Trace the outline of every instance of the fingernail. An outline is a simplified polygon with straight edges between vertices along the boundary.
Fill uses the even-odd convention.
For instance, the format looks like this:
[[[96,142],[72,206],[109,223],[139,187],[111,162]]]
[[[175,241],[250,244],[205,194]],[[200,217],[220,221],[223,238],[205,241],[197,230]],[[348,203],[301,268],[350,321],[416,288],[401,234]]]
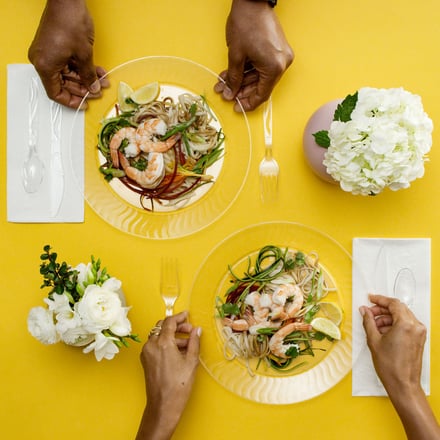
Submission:
[[[359,309],[359,311],[362,317],[365,315],[365,310],[364,306],[361,306]]]
[[[199,338],[201,336],[202,332],[202,328],[200,327],[198,327],[196,331]]]
[[[89,87],[89,89],[91,93],[98,93],[101,89],[101,84],[99,80],[100,79],[96,79]]]
[[[223,97],[227,100],[231,100],[235,97],[234,96],[230,88],[226,86],[225,87],[223,91]]]

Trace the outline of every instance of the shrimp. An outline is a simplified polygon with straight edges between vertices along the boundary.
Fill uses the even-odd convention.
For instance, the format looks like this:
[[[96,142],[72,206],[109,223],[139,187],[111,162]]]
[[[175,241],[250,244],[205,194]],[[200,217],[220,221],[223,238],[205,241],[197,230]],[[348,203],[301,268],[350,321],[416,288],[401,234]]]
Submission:
[[[124,148],[124,152],[125,156],[129,157],[133,157],[137,156],[140,152],[139,146],[137,144],[135,139],[136,129],[132,127],[123,127],[116,132],[113,136],[110,142],[110,152],[113,166],[116,168],[119,168],[119,158],[118,151],[124,139],[128,140],[128,145]]]
[[[232,330],[240,332],[246,331],[249,329],[249,325],[247,321],[244,319],[239,319],[233,320],[229,318],[224,318],[223,323],[226,326],[232,328]]]
[[[141,123],[136,130],[135,140],[141,150],[148,153],[155,152],[163,153],[170,150],[179,138],[179,135],[174,135],[163,141],[158,141],[155,135],[160,136],[166,134],[167,125],[162,119],[156,118],[152,118]]]
[[[120,152],[119,159],[123,169],[127,176],[128,177],[136,182],[142,187],[148,189],[156,188],[161,182],[165,173],[165,168],[163,154],[155,152],[150,152],[148,156],[148,164],[145,170],[141,171],[136,168],[131,166],[127,158]]]
[[[304,295],[301,289],[298,285],[290,285],[293,298],[292,302],[288,302],[285,308],[287,315],[291,318],[296,316],[297,314],[301,309],[304,303]]]
[[[289,357],[284,353],[292,346],[294,346],[298,344],[288,343],[284,344],[283,342],[286,336],[295,331],[311,331],[312,329],[311,325],[306,323],[300,322],[294,322],[284,326],[274,334],[271,338],[269,342],[269,348],[272,353],[281,358],[286,359]]]

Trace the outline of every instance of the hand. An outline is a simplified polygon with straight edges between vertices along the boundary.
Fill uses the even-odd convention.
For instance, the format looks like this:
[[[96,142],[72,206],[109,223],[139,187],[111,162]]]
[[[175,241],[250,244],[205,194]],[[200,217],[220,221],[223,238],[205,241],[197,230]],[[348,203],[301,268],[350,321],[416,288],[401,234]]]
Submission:
[[[29,59],[36,69],[40,76],[48,97],[59,103],[72,108],[78,108],[84,96],[90,91],[89,98],[95,98],[101,96],[101,87],[108,87],[108,79],[101,79],[106,73],[104,69],[93,64],[94,25],[92,19],[88,12],[85,0],[48,0],[35,36],[28,52]],[[87,107],[85,102],[83,108]]]
[[[401,420],[407,436],[408,440],[436,440],[440,438],[440,428],[427,400],[420,383],[423,350],[426,339],[426,328],[405,305],[395,298],[391,298],[379,295],[370,295],[369,299],[374,305],[370,307],[362,306],[359,311],[363,317],[363,323],[367,338],[367,342],[371,352],[375,368]]]
[[[265,2],[259,2],[248,0],[233,0],[226,27],[226,39],[229,50],[228,57],[228,69],[219,74],[224,81],[217,82],[214,89],[217,93],[221,93],[224,99],[229,101],[238,98],[245,111],[253,110],[269,98],[274,87],[285,71],[293,61],[294,54],[286,39],[281,26],[273,9]],[[242,111],[237,102],[234,106],[235,111]]]
[[[195,328],[187,321],[188,313],[183,312],[158,322],[157,326],[161,326],[160,334],[150,336],[141,353],[141,359],[144,370],[147,395],[147,404],[138,434],[137,440],[146,439],[166,439],[170,438],[175,429],[190,396],[199,360],[199,344],[200,328]]]
[[[370,308],[363,306],[360,310],[363,315],[363,323],[367,337],[367,342],[371,352],[376,371],[389,394],[401,390],[401,386],[419,386],[421,373],[423,349],[426,338],[426,327],[418,321],[408,307],[397,299],[376,295],[370,295],[370,301],[375,305]]]

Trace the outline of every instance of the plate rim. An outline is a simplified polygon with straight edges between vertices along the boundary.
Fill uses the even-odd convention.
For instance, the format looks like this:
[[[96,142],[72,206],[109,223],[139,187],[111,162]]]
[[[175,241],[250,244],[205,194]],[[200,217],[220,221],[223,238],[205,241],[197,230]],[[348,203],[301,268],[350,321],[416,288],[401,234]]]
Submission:
[[[218,201],[210,201],[210,206],[216,210],[218,205],[223,205],[205,221],[203,213],[198,214],[200,218],[197,225],[193,226],[194,214],[189,218],[192,213],[203,204],[208,204],[207,200],[210,196],[211,189],[199,199],[192,204],[175,211],[151,213],[135,207],[121,197],[114,190],[107,188],[111,199],[115,204],[117,199],[120,205],[118,211],[113,215],[120,216],[120,220],[111,220],[112,215],[103,213],[103,208],[96,205],[87,187],[87,173],[86,152],[84,152],[83,171],[79,176],[73,165],[72,154],[77,146],[73,147],[73,132],[79,114],[84,112],[80,107],[87,99],[90,93],[86,94],[75,114],[70,138],[69,153],[71,169],[78,189],[89,206],[100,218],[113,227],[123,232],[140,238],[156,240],[167,240],[186,237],[205,229],[220,219],[234,204],[241,193],[248,178],[252,160],[252,136],[249,121],[239,99],[235,99],[243,112],[234,112],[231,105],[231,118],[234,113],[240,116],[240,123],[243,124],[246,153],[246,161],[243,161],[243,168],[240,172],[240,181],[233,190],[228,191],[227,202],[224,195],[220,194]],[[113,73],[135,63],[158,61],[184,63],[195,68],[200,69],[219,80],[224,81],[220,76],[208,67],[188,58],[169,55],[152,55],[128,60],[114,67],[105,74],[103,78],[109,76]],[[84,148],[87,148],[87,112],[84,117]],[[183,217],[184,229],[177,224],[179,215]],[[160,222],[160,224],[153,224],[152,230],[147,226],[141,224],[151,222]],[[213,108],[217,115],[221,117],[223,113]],[[147,217],[143,220],[137,217],[141,214]],[[112,96],[111,102],[116,102],[116,97]],[[213,188],[215,196],[219,190]],[[126,224],[133,221],[133,227]],[[149,219],[149,214],[154,216]],[[220,176],[224,173],[222,169]]]
[[[274,382],[285,385],[287,381],[295,382],[300,377],[308,379],[311,372],[324,362],[322,362],[301,374],[281,377],[257,375],[261,382],[258,396],[252,395],[247,386],[256,377],[248,379],[246,384],[236,389],[225,383],[225,380],[218,371],[212,371],[221,367],[220,363],[228,363],[225,359],[213,368],[207,365],[202,352],[199,359],[205,370],[219,385],[238,396],[257,403],[277,405],[294,404],[314,398],[326,392],[332,388],[348,375],[352,367],[352,327],[351,304],[345,309],[344,326],[345,339],[336,342],[339,346],[338,350],[334,356],[342,356],[345,362],[342,368],[338,368],[337,375],[329,386],[323,389],[315,390],[302,397],[285,395],[284,391],[279,391],[283,395],[277,400],[272,399],[264,391],[264,386],[273,387]],[[344,295],[344,299],[352,300],[346,296],[352,292],[351,278],[352,256],[340,243],[328,234],[316,228],[297,222],[282,220],[269,220],[248,225],[228,235],[218,242],[204,258],[194,276],[189,299],[191,316],[197,315],[194,311],[194,302],[193,297],[197,281],[200,275],[211,256],[220,250],[225,243],[236,238],[242,233],[257,228],[263,228],[269,226],[282,225],[286,227],[295,227],[303,228],[327,240],[340,251],[350,266],[350,272],[347,276],[350,282],[349,291]],[[215,327],[214,309],[211,313],[212,327]],[[213,291],[217,291],[219,285],[215,284]],[[219,277],[223,279],[224,273]]]

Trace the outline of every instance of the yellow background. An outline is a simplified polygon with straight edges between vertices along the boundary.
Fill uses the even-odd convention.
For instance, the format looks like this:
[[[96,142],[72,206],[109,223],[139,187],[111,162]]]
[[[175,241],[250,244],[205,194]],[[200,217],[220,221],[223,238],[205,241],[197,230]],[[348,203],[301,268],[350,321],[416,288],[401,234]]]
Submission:
[[[151,241],[130,236],[103,222],[86,204],[84,224],[27,225],[6,223],[6,64],[27,62],[27,50],[36,28],[44,5],[44,0],[1,0],[0,4],[1,56],[0,82],[2,101],[0,108],[1,139],[0,160],[2,165],[0,201],[1,281],[0,436],[12,439],[134,439],[145,400],[142,370],[138,358],[141,345],[132,344],[112,361],[96,362],[94,358],[64,345],[45,347],[27,333],[26,318],[30,308],[42,304],[43,293],[40,289],[39,256],[42,246],[49,242],[63,259],[73,264],[87,260],[91,254],[101,257],[110,272],[122,280],[128,301],[133,307],[130,316],[134,329],[144,340],[149,330],[164,311],[158,291],[159,260],[162,255],[175,254],[181,259],[182,293],[177,303],[177,310],[188,308],[193,277],[207,253],[222,239],[233,232],[252,223],[271,220],[295,221],[320,229],[333,237],[350,251],[353,237],[432,237],[432,288],[431,405],[440,417],[440,349],[437,343],[440,327],[436,313],[439,309],[438,288],[440,213],[437,207],[440,189],[439,133],[434,131],[433,147],[424,178],[413,183],[410,189],[394,193],[387,191],[377,197],[352,196],[316,178],[304,161],[301,144],[302,132],[309,116],[324,102],[344,96],[362,86],[385,87],[401,86],[422,96],[425,109],[436,125],[440,118],[440,56],[440,7],[436,0],[371,0],[365,3],[342,0],[281,0],[276,10],[296,55],[295,61],[273,93],[275,154],[281,165],[280,196],[278,204],[270,209],[261,205],[258,198],[258,165],[264,150],[260,109],[249,115],[253,141],[253,154],[250,173],[243,190],[230,210],[218,221],[195,235],[175,240]],[[338,385],[319,397],[298,404],[282,406],[260,405],[240,398],[219,386],[202,367],[198,371],[192,398],[175,435],[175,439],[258,439],[263,438],[402,439],[404,434],[388,398],[351,398],[351,374],[347,375]],[[89,5],[96,27],[95,62],[109,69],[127,60],[148,55],[174,55],[189,58],[219,72],[227,65],[224,26],[230,4],[227,0],[206,1],[90,0]]]

